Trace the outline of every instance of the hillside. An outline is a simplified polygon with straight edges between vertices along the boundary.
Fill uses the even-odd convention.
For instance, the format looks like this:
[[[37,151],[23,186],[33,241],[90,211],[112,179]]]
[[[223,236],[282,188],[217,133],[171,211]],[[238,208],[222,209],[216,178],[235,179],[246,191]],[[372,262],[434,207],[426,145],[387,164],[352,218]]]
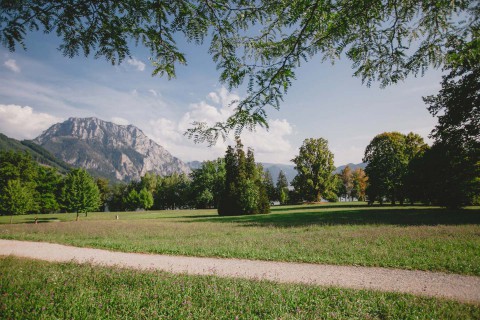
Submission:
[[[61,172],[64,173],[70,170],[71,166],[63,161],[59,160],[48,151],[44,148],[34,143],[30,140],[25,140],[21,141],[8,137],[0,132],[0,151],[28,152],[32,157],[35,161],[43,165],[49,166],[55,168]]]

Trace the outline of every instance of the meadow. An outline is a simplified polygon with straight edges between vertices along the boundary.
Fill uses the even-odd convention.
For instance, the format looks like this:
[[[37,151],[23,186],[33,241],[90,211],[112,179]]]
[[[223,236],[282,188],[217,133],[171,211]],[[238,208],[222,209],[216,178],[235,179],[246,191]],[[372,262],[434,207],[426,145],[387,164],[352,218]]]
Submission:
[[[14,216],[14,224],[9,225],[10,217],[0,217],[0,238],[9,239],[53,242],[83,247],[103,248],[117,251],[232,258],[370,266],[437,271],[480,276],[480,207],[454,210],[420,206],[367,206],[363,203],[340,203],[332,205],[325,204],[273,207],[270,215],[219,217],[214,210],[186,210],[104,213],[90,213],[75,223],[75,214],[57,214],[39,215],[39,224],[34,224],[34,215]]]
[[[0,259],[0,319],[156,319],[160,318],[175,319],[480,319],[480,307],[446,300],[420,297],[404,294],[316,287],[307,285],[279,284],[271,282],[220,278],[212,276],[196,276],[178,275],[162,272],[144,272],[131,270],[96,267],[86,264],[52,263],[7,257]]]

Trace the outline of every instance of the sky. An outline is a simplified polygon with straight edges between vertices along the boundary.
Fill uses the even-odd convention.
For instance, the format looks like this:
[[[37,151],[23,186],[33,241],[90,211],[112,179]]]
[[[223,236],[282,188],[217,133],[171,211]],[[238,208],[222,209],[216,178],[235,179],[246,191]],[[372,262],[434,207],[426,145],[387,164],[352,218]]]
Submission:
[[[188,65],[179,67],[176,78],[171,80],[152,75],[153,68],[149,60],[149,53],[143,47],[133,47],[129,58],[120,65],[112,66],[107,60],[81,56],[66,58],[57,49],[60,43],[55,36],[38,32],[27,34],[26,50],[19,48],[13,53],[0,46],[0,132],[17,139],[33,139],[53,124],[74,117],[95,117],[122,125],[132,124],[140,128],[148,136],[183,161],[210,160],[224,155],[226,148],[232,141],[219,140],[215,146],[209,147],[205,144],[195,144],[183,134],[195,120],[212,123],[226,119],[233,111],[228,106],[230,101],[243,97],[245,92],[240,89],[229,92],[218,80],[219,74],[208,52],[208,46],[199,46],[179,41],[179,46],[186,54]],[[244,132],[241,137],[244,145],[254,149],[256,160],[260,162],[291,164],[290,160],[296,155],[304,139],[321,137],[328,140],[330,149],[334,154],[335,166],[361,162],[366,147],[375,135],[386,131],[413,132],[420,134],[429,143],[428,135],[438,121],[427,110],[421,97],[438,93],[442,72],[431,69],[422,77],[411,77],[403,82],[381,89],[379,83],[372,83],[371,88],[361,83],[361,79],[354,77],[350,61],[344,58],[334,64],[321,62],[319,56],[302,65],[297,71],[297,78],[278,110],[268,109],[269,130],[258,129],[254,132]]]

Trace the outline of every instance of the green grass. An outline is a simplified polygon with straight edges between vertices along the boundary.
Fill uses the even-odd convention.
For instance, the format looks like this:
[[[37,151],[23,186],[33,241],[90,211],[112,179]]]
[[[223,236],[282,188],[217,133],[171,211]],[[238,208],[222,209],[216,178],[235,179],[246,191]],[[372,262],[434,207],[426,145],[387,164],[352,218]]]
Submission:
[[[142,252],[181,255],[240,258],[252,259],[387,267],[439,271],[475,275],[480,275],[480,207],[461,210],[451,210],[429,207],[370,207],[359,204],[343,204],[275,207],[270,215],[263,215],[232,217],[219,217],[214,210],[192,210],[116,213],[94,213],[78,222],[74,222],[75,214],[40,215],[41,221],[61,220],[66,222],[32,224],[34,216],[16,216],[13,221],[26,223],[9,225],[9,217],[1,217],[0,238],[51,242],[129,252]],[[116,214],[121,218],[115,221]]]
[[[96,267],[86,264],[63,263],[59,264],[7,257],[0,259],[0,319],[192,319],[462,319],[480,319],[480,309],[478,305],[463,304],[447,300],[417,297],[411,295],[297,285],[277,284],[273,282],[218,278],[213,276],[198,276],[176,275],[163,272],[144,272],[122,269]]]

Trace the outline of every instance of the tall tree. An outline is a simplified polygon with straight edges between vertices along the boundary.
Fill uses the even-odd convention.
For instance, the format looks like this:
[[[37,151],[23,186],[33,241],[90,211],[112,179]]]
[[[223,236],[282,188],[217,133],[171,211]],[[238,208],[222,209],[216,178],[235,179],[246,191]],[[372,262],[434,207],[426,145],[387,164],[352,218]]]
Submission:
[[[272,176],[269,170],[267,169],[264,173],[264,179],[263,177],[264,184],[268,197],[271,202],[274,201],[278,201],[278,194],[275,187]]]
[[[418,153],[422,152],[427,147],[419,135],[411,133],[404,135],[398,132],[387,132],[378,135],[370,142],[365,151],[365,155],[363,161],[368,163],[365,171],[368,176],[369,182],[367,192],[370,202],[377,200],[382,203],[384,198],[389,199],[394,205],[398,199],[402,205],[406,197],[405,181],[407,176],[409,163]]]
[[[83,169],[75,169],[70,171],[65,178],[62,190],[62,203],[65,209],[69,212],[75,212],[77,222],[79,217],[79,212],[84,212],[86,217],[89,211],[94,211],[98,209],[100,205],[100,193],[94,179]]]
[[[289,200],[289,196],[288,181],[285,174],[281,169],[277,178],[276,188],[277,198],[281,205],[287,204]]]
[[[131,55],[130,45],[141,44],[150,51],[155,74],[174,77],[177,65],[186,64],[185,55],[178,49],[175,39],[182,37],[198,45],[209,39],[209,51],[220,72],[220,81],[232,89],[247,83],[247,94],[229,119],[210,128],[205,124],[197,124],[197,130],[191,131],[193,138],[212,141],[226,131],[234,129],[237,134],[244,128],[252,128],[256,125],[267,126],[265,106],[278,107],[296,76],[295,69],[318,54],[321,59],[333,61],[344,55],[352,61],[355,74],[368,84],[379,80],[382,86],[401,81],[410,74],[422,74],[430,67],[439,68],[448,57],[447,43],[462,43],[475,38],[480,18],[478,0],[445,1],[408,1],[386,0],[372,2],[358,1],[244,1],[238,0],[200,1],[149,1],[145,0],[107,1],[74,1],[64,2],[34,0],[30,1],[5,0],[0,2],[0,42],[12,52],[19,46],[26,48],[25,37],[28,32],[38,29],[61,37],[60,51],[66,56],[72,57],[81,53],[105,58],[113,64],[118,64]]]
[[[295,165],[295,169],[297,170],[297,174],[292,183],[295,188],[306,200],[319,202],[323,198],[331,198],[331,195],[335,188],[335,179],[333,175],[334,168],[334,156],[328,147],[328,141],[322,138],[315,139],[311,138],[305,140],[300,148],[299,153],[292,161]]]
[[[228,146],[225,156],[225,187],[219,201],[218,211],[219,215],[239,215],[268,213],[270,209],[267,193],[261,178],[263,170],[261,166],[256,166],[254,157],[253,150],[249,149],[246,156],[241,141],[237,139],[236,148]]]

